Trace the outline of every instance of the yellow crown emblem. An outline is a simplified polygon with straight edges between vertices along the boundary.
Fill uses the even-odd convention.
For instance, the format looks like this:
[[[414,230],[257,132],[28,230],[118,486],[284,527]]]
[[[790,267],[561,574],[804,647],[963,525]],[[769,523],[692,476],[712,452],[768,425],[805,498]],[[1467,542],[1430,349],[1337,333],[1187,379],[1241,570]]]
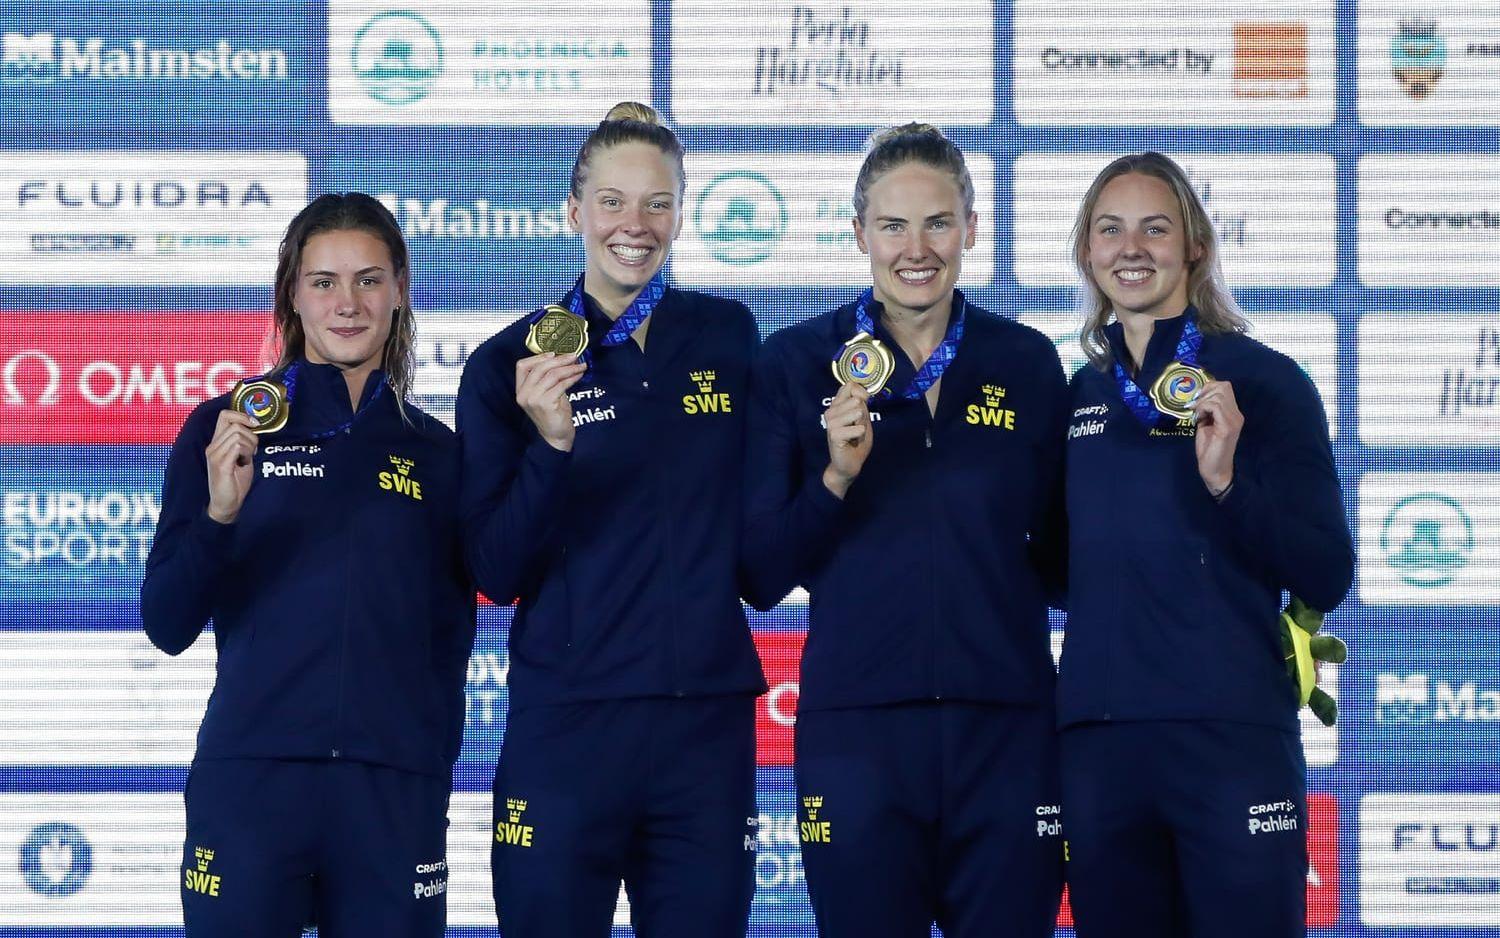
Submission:
[[[716,379],[716,372],[712,370],[690,371],[690,379],[696,383],[701,393],[711,393],[713,389],[713,383]]]
[[[388,458],[391,464],[401,476],[407,476],[414,465],[414,461],[408,458],[400,457],[393,455],[389,455]]]
[[[981,390],[987,407],[999,407],[1001,399],[1005,397],[1007,392],[1005,388],[999,386],[988,384],[984,384]]]
[[[520,799],[507,799],[506,803],[510,823],[517,824],[520,822],[522,813],[527,809],[527,801]]]
[[[802,799],[809,821],[815,821],[819,810],[823,807],[824,799],[822,796],[806,796]]]
[[[209,864],[214,858],[214,851],[200,847],[195,847],[194,852],[197,868],[201,872],[206,872]]]

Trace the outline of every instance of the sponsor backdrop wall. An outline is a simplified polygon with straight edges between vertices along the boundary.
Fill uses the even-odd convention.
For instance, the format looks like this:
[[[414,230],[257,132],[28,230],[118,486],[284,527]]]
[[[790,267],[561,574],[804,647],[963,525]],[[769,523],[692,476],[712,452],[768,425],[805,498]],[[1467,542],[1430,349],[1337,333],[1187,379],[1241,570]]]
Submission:
[[[312,193],[356,189],[375,194],[395,211],[414,249],[421,403],[447,419],[468,351],[521,313],[560,296],[580,269],[581,247],[564,220],[567,170],[586,128],[623,97],[650,101],[677,125],[690,151],[685,219],[671,278],[748,301],[767,332],[854,297],[869,272],[851,237],[849,194],[864,137],[875,126],[916,117],[943,125],[970,156],[981,228],[961,278],[972,299],[1047,331],[1071,369],[1080,365],[1065,236],[1083,186],[1107,159],[1127,149],[1160,148],[1184,162],[1223,236],[1226,267],[1263,340],[1296,358],[1321,389],[1361,554],[1356,589],[1330,623],[1356,650],[1335,683],[1343,717],[1337,731],[1304,726],[1310,781],[1308,916],[1320,935],[1491,934],[1500,926],[1500,569],[1500,311],[1499,15],[1453,0],[1174,1],[954,0],[912,7],[869,0],[627,0],[475,4],[437,1],[31,2],[0,5],[0,693],[0,935],[173,935],[177,929],[182,784],[214,668],[209,638],[171,660],[143,640],[134,602],[155,520],[166,448],[190,407],[261,367],[276,237]],[[761,816],[754,934],[811,935],[789,767],[806,596],[751,619],[773,687],[761,703]],[[451,816],[453,934],[493,935],[487,871],[488,782],[505,724],[508,610],[484,606],[468,678],[469,720]]]

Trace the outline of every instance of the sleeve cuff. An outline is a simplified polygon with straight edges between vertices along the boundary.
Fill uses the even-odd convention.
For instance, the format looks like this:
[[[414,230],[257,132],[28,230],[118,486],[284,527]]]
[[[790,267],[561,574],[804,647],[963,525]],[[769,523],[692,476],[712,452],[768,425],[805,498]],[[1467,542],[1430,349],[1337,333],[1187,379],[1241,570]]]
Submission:
[[[805,488],[809,505],[821,518],[831,521],[841,514],[846,504],[845,500],[837,497],[824,485],[821,471],[809,476]]]
[[[190,537],[199,549],[198,553],[207,567],[212,570],[218,569],[227,557],[234,532],[234,524],[222,524],[209,517],[206,507],[194,520],[190,527]]]
[[[560,470],[571,461],[572,451],[564,451],[556,449],[539,436],[528,444],[526,451],[526,458],[543,469],[550,470]]]

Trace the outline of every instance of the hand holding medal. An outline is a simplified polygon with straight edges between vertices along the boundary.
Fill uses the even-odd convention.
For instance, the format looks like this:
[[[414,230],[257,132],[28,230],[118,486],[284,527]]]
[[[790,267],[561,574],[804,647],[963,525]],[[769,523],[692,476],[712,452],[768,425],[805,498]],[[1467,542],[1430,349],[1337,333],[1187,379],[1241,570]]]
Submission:
[[[842,385],[823,415],[830,457],[830,462],[823,474],[823,483],[836,497],[843,498],[851,484],[859,474],[871,450],[873,442],[873,429],[868,404],[870,393],[865,387],[852,380]]]
[[[1227,491],[1233,480],[1235,450],[1245,419],[1238,407],[1232,384],[1227,381],[1209,381],[1205,384],[1191,404],[1191,412],[1196,422],[1195,447],[1200,475],[1211,494],[1218,498]]]
[[[572,449],[575,433],[573,413],[567,391],[586,373],[587,367],[574,356],[549,351],[518,360],[516,367],[516,400],[548,445],[564,453]]]
[[[211,519],[221,524],[229,524],[235,521],[254,478],[254,456],[258,448],[257,419],[235,407],[219,412],[214,434],[205,451],[209,496],[207,512]]]

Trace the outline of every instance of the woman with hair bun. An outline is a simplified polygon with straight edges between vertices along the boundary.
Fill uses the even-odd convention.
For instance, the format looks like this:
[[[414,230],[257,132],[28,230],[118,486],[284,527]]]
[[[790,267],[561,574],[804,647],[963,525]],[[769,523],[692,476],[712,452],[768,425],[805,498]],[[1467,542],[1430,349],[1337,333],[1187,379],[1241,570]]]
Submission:
[[[1305,934],[1307,831],[1305,763],[1298,731],[1298,701],[1276,626],[1283,589],[1326,612],[1342,601],[1353,579],[1354,555],[1322,402],[1297,363],[1245,336],[1248,325],[1223,278],[1212,221],[1181,167],[1157,152],[1121,156],[1099,172],[1080,205],[1071,241],[1085,318],[1080,338],[1090,363],[1074,376],[1066,467],[1070,554],[1069,617],[1058,685],[1064,800],[1069,825],[1071,897],[1079,938],[1125,938],[1137,935],[1289,938]]]
[[[218,668],[185,792],[187,833],[181,888],[187,936],[294,938],[313,920],[327,938],[374,935],[442,938],[445,922],[447,805],[465,716],[464,682],[474,633],[474,590],[465,570],[459,521],[459,447],[453,432],[409,403],[414,331],[407,248],[394,216],[369,195],[351,193],[318,197],[292,220],[280,246],[274,291],[274,324],[282,352],[272,372],[199,406],[186,420],[168,458],[159,521],[141,593],[141,617],[150,640],[170,655],[185,651],[213,619]]]
[[[613,108],[581,145],[567,198],[569,224],[583,236],[585,271],[562,299],[504,330],[476,349],[465,368],[456,411],[463,451],[467,551],[481,590],[500,603],[519,598],[510,635],[510,713],[494,784],[493,877],[500,930],[508,938],[608,936],[621,880],[625,883],[636,933],[644,938],[744,936],[753,892],[756,837],[754,699],[766,686],[738,597],[737,556],[746,387],[760,334],[743,304],[667,286],[662,268],[682,224],[683,148],[651,108],[630,102]]]
[[[802,856],[820,934],[829,938],[927,938],[934,921],[948,938],[1051,937],[1061,892],[1062,857],[1047,597],[1060,582],[1059,496],[1066,385],[1055,349],[1045,335],[973,305],[955,287],[977,227],[972,183],[960,150],[932,126],[910,123],[874,135],[854,188],[854,236],[870,262],[872,285],[856,301],[772,335],[756,368],[751,404],[744,557],[750,604],[768,610],[799,584],[811,593],[809,632],[802,662],[796,753]]]

